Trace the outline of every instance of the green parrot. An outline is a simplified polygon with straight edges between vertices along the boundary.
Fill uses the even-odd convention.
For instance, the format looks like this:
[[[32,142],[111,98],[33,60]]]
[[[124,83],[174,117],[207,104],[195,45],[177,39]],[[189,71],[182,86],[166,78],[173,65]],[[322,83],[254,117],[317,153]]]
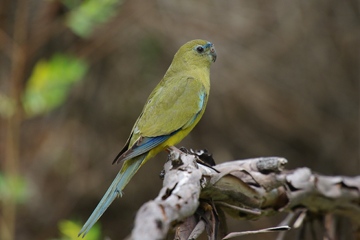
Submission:
[[[80,231],[79,236],[85,236],[90,229],[106,210],[116,197],[121,196],[124,188],[142,165],[161,151],[173,146],[181,141],[195,126],[199,121],[205,110],[208,99],[210,88],[210,66],[212,62],[215,62],[217,55],[213,44],[205,40],[196,39],[188,42],[181,46],[175,55],[171,64],[163,78],[150,95],[140,115],[136,121],[133,127],[129,137],[124,147],[116,157],[113,163],[123,162],[122,168],[89,218]]]

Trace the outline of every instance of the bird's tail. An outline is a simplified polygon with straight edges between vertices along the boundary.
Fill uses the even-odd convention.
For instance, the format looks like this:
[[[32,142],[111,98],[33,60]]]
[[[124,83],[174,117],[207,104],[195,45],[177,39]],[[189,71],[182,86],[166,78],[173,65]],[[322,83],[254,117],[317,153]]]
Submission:
[[[125,161],[120,171],[115,178],[103,197],[93,212],[80,231],[78,235],[84,237],[88,232],[91,228],[102,215],[114,200],[117,197],[122,196],[122,191],[129,181],[139,169],[143,162],[146,157],[146,154],[144,154],[129,160]]]

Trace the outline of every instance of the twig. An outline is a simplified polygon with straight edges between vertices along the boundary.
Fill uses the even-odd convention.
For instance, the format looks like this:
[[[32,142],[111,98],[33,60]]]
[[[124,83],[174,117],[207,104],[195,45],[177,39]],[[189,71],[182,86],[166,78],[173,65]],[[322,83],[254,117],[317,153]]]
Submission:
[[[263,229],[252,231],[245,231],[241,232],[231,233],[224,237],[223,239],[228,239],[237,237],[246,235],[255,234],[264,233],[275,232],[282,231],[286,231],[290,230],[290,227],[288,226],[277,226],[279,227],[275,227]]]

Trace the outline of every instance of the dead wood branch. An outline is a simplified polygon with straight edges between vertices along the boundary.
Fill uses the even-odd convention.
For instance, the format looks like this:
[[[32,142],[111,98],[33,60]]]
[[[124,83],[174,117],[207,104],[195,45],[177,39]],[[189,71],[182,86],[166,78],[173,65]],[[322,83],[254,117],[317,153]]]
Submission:
[[[271,215],[284,211],[289,212],[289,217],[284,220],[282,224],[287,225],[294,221],[293,227],[297,227],[301,225],[307,213],[326,215],[333,214],[349,217],[356,226],[360,226],[360,176],[353,177],[335,176],[323,176],[313,172],[307,168],[301,168],[289,171],[283,169],[288,160],[278,157],[267,157],[227,162],[211,167],[198,162],[202,162],[197,155],[184,153],[172,147],[169,160],[165,165],[165,176],[163,186],[157,198],[144,204],[137,213],[135,224],[130,239],[164,239],[172,227],[176,225],[175,239],[196,239],[204,230],[210,239],[217,239],[219,230],[223,238],[226,230],[218,226],[224,224],[224,212],[235,218],[246,219],[256,219],[266,215]]]

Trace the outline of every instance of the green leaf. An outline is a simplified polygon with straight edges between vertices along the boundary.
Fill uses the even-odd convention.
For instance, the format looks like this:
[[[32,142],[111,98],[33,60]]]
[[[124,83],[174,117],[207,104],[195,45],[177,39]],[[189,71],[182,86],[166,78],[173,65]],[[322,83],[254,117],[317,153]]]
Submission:
[[[69,220],[63,220],[59,222],[58,227],[62,236],[61,240],[79,240],[78,235],[81,229],[81,225],[79,223]],[[99,240],[101,236],[100,224],[95,224],[83,239],[86,240]]]
[[[85,38],[89,36],[92,32],[95,27],[100,24],[105,22],[115,15],[117,10],[117,6],[121,4],[123,0],[91,0],[83,1],[78,7],[77,5],[74,9],[74,5],[65,0],[62,1],[70,8],[73,8],[70,13],[67,19],[67,24],[72,31],[76,34],[80,36]]]
[[[87,64],[83,61],[67,55],[61,54],[55,54],[49,61],[41,60],[35,65],[33,72],[28,82],[22,99],[23,101],[23,105],[28,117],[30,117],[48,112],[61,105],[65,100],[72,85],[83,78],[87,70]]]
[[[2,174],[0,172],[0,201],[14,201],[17,203],[21,203],[25,202],[29,194],[27,183],[25,179],[23,177],[19,176],[13,176]]]

